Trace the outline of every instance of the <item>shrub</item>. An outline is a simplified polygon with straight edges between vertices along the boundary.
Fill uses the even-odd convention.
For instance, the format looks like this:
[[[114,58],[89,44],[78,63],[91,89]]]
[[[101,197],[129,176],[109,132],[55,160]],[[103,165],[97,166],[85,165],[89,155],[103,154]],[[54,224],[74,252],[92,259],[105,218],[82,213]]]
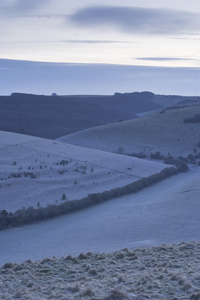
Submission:
[[[134,157],[141,158],[142,159],[147,157],[146,153],[145,153],[141,151],[138,153],[133,153],[130,155]]]
[[[176,164],[176,159],[175,159],[170,155],[168,155],[168,156],[164,158],[164,163],[167,164],[173,165]]]
[[[66,200],[66,194],[63,194],[62,196],[62,200]]]
[[[58,170],[58,174],[61,175],[62,175],[68,172],[68,170]]]
[[[68,160],[61,160],[59,163],[59,164],[64,166],[68,164],[69,163]]]
[[[8,212],[5,210],[3,210],[0,212],[2,216],[8,216]]]
[[[177,170],[180,172],[187,172],[189,169],[187,164],[184,160],[180,160],[180,158],[176,163]]]
[[[11,173],[11,177],[16,178],[20,178],[21,177],[21,173]]]
[[[197,114],[192,117],[188,118],[186,118],[184,119],[184,123],[200,123],[200,114]]]
[[[194,164],[195,162],[195,156],[193,154],[189,154],[187,157],[187,162],[190,163]]]
[[[152,153],[150,154],[150,158],[153,159],[160,159],[158,160],[163,159],[165,158],[163,157],[165,156],[161,155],[160,151],[156,151],[158,152]]]

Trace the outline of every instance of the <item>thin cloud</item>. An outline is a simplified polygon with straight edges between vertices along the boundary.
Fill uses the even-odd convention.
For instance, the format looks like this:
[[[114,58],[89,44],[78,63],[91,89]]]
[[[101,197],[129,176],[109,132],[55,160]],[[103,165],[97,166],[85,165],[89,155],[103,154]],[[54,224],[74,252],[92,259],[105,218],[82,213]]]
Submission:
[[[134,43],[136,42],[126,41],[120,41],[114,40],[116,41],[109,40],[111,41],[107,40],[64,40],[59,42],[69,43],[82,44],[120,44],[118,43],[123,44],[123,43],[126,44]]]
[[[31,10],[36,9],[40,7],[46,3],[48,1],[46,0],[33,0],[35,1],[31,0],[18,0],[14,7],[16,9],[21,11],[22,10],[29,10],[27,11]]]
[[[17,0],[16,2],[12,3],[4,1],[3,3],[0,3],[0,7],[1,13],[7,13],[16,14],[20,13],[29,12],[37,9],[41,7],[49,1],[47,0]]]
[[[139,34],[181,34],[193,32],[199,32],[200,28],[200,18],[198,14],[185,12],[185,11],[162,9],[139,8],[137,7],[125,7],[103,6],[92,6],[79,10],[69,17],[70,21],[79,26],[91,27],[98,26],[111,26],[124,32],[134,33]]]
[[[193,60],[195,59],[187,58],[181,58],[165,57],[142,57],[140,58],[135,58],[138,60],[153,61],[176,61],[189,60]]]

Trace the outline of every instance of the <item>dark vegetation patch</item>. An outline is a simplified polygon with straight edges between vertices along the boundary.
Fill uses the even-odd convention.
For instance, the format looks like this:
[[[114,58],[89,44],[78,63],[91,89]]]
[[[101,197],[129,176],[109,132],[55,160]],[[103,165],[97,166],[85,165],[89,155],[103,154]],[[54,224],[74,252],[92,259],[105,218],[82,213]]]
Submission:
[[[188,164],[199,165],[200,165],[200,151],[198,154],[196,148],[193,150],[194,154],[188,154],[187,157],[179,156],[178,158],[174,158],[174,157],[170,155],[170,153],[166,156],[160,153],[160,151],[155,151],[157,152],[152,153],[148,156],[145,151],[141,151],[138,153],[133,153],[129,156],[133,156],[141,159],[149,157],[150,159],[157,160],[161,160],[166,164],[171,165],[175,165],[177,168],[179,172],[184,172],[188,170]],[[198,147],[200,147],[200,143],[199,141]]]
[[[192,117],[188,118],[186,118],[184,119],[184,123],[200,123],[200,114],[197,114]]]
[[[30,177],[28,178],[36,179],[37,177],[37,175],[32,172],[15,172],[11,173],[9,177],[16,178],[27,177],[25,178]]]

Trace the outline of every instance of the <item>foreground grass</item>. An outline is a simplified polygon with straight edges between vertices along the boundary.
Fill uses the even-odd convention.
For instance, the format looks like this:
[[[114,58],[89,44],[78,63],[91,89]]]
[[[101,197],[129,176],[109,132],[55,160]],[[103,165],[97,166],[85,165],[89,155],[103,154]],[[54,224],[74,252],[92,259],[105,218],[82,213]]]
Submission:
[[[58,299],[62,300],[73,299],[114,300],[137,299],[171,299],[175,300],[182,299],[196,300],[200,299],[200,266],[199,262],[200,252],[200,241],[167,246],[163,245],[147,249],[138,249],[133,251],[126,249],[109,254],[97,254],[89,253],[85,254],[81,253],[78,257],[73,257],[69,256],[58,259],[55,258],[51,259],[47,258],[41,261],[33,262],[29,260],[21,264],[6,263],[0,269],[0,299]]]

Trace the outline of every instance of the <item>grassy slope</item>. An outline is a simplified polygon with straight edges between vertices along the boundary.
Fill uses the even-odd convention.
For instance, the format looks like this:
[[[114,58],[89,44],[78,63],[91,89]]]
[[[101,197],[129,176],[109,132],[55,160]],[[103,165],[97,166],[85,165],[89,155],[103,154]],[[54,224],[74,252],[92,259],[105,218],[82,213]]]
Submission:
[[[36,207],[40,206],[44,207],[51,204],[59,204],[66,200],[80,199],[92,193],[97,193],[126,185],[139,179],[159,172],[166,167],[162,164],[148,161],[143,161],[139,159],[122,155],[109,153],[96,150],[88,149],[50,140],[31,137],[23,135],[4,132],[0,132],[1,143],[0,152],[0,162],[1,166],[0,177],[0,210],[14,211],[31,206]],[[66,199],[63,198],[66,194]]]
[[[123,122],[106,125],[90,129],[69,135],[60,139],[66,142],[87,147],[99,149],[107,151],[116,152],[120,150],[129,154],[133,153],[144,152],[148,153],[159,151],[163,154],[167,155],[169,153],[174,156],[186,155],[193,152],[194,148],[199,152],[200,132],[200,123],[184,123],[184,119],[187,118],[192,117],[200,111],[200,105],[192,105],[194,106],[181,107],[170,110],[165,110],[163,113],[159,112],[136,119]]]

